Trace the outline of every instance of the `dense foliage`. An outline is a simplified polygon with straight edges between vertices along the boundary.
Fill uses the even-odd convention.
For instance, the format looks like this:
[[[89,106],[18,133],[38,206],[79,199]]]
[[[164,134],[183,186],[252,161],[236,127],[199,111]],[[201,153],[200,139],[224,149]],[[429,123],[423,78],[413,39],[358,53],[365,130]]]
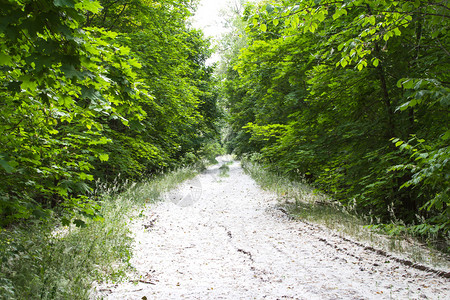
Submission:
[[[193,5],[192,0],[100,0],[1,0],[0,29],[0,225],[35,216],[40,218],[49,215],[49,208],[62,207],[94,217],[98,207],[89,196],[95,179],[108,180],[118,177],[136,180],[143,176],[183,163],[193,163],[204,150],[204,145],[218,136],[214,120],[218,114],[211,69],[204,64],[210,53],[209,44],[200,31],[190,29],[188,21]]]
[[[275,170],[307,179],[342,203],[374,217],[382,224],[393,221],[407,226],[411,232],[448,234],[450,229],[449,168],[450,151],[449,147],[450,61],[448,25],[450,16],[448,2],[444,0],[432,1],[353,0],[335,1],[289,0],[273,1],[267,0],[258,5],[247,5],[243,18],[247,22],[246,39],[248,46],[242,46],[239,56],[235,55],[226,73],[225,89],[229,107],[232,131],[229,137],[229,148],[239,154],[251,154]]]

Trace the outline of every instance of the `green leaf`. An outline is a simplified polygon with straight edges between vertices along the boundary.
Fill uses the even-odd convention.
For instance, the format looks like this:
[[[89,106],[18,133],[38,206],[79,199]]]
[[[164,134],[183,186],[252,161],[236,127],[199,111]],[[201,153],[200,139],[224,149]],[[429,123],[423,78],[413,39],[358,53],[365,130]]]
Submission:
[[[10,173],[14,172],[15,169],[9,164],[9,162],[4,160],[0,158],[0,166],[4,168],[3,169],[8,173]]]
[[[11,66],[12,60],[10,56],[4,53],[0,53],[0,65],[6,65]]]
[[[414,89],[420,89],[423,82],[423,81],[424,80],[420,79],[416,81],[414,81]]]
[[[99,159],[102,161],[108,161],[109,159],[109,155],[107,154],[101,154],[100,156],[99,154]]]
[[[87,174],[82,172],[80,173],[79,174],[79,178],[82,180],[87,180],[92,181],[94,180],[93,175],[89,174]]]
[[[135,59],[129,59],[128,61],[129,65],[139,69],[143,66]]]
[[[296,29],[299,23],[300,23],[300,19],[298,15],[294,15],[292,18],[291,23],[292,24],[290,24],[293,29]]]
[[[79,219],[76,219],[72,222],[74,223],[76,227],[83,228],[87,227],[86,221],[85,223],[84,221]]]
[[[82,0],[82,1],[76,4],[75,3],[75,8],[78,9],[82,10],[86,10],[93,13],[98,13],[102,7],[98,1],[88,0]]]
[[[441,139],[443,140],[447,140],[450,139],[450,130],[449,130],[443,135],[442,135]]]
[[[268,31],[267,30],[267,25],[263,23],[263,24],[260,25],[260,30],[264,32]]]
[[[122,55],[129,55],[131,49],[129,47],[125,47],[121,46],[123,47],[119,47],[119,53]]]
[[[76,68],[72,65],[64,64],[60,67],[60,69],[64,74],[66,77],[70,78],[74,78],[83,79],[84,75],[83,77],[82,73],[75,69]]]
[[[333,20],[335,20],[339,18],[341,16],[345,14],[346,16],[347,14],[347,13],[346,9],[342,8],[338,8],[340,9],[337,9],[335,13],[334,13],[332,17],[333,17]]]
[[[379,63],[379,59],[375,58],[374,57],[373,64],[375,67],[378,67]]]
[[[22,89],[28,90],[32,92],[35,92],[37,87],[38,83],[32,80],[30,76],[26,75],[28,76],[25,76],[21,77],[22,81],[21,86]]]
[[[398,110],[402,111],[406,110],[409,106],[410,108],[410,102],[412,101],[409,101],[399,106],[396,110],[397,112]]]
[[[311,23],[309,27],[309,31],[312,33],[314,33],[318,27],[318,24],[316,23]]]
[[[360,72],[363,68],[364,67],[362,63],[358,63],[357,68]]]
[[[320,22],[323,22],[324,21],[326,17],[324,12],[322,11],[321,11],[316,15],[316,19]]]
[[[416,82],[412,79],[402,79],[398,82],[401,82],[401,86],[406,89],[410,89],[414,87],[415,83]]]
[[[274,11],[274,7],[270,4],[267,4],[266,7],[266,11],[270,14]]]
[[[273,25],[276,26],[278,26],[279,22],[279,19],[274,19],[273,21]]]
[[[71,107],[74,102],[74,100],[71,96],[63,95],[59,95],[58,99],[58,103],[62,106],[69,108]]]
[[[450,106],[450,93],[447,94],[441,98],[440,103],[443,107],[447,107]]]

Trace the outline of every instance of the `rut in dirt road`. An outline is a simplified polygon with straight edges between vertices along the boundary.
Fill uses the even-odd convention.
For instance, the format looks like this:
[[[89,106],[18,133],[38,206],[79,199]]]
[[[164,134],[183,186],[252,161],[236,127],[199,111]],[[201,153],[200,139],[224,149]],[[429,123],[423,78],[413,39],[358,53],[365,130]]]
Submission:
[[[132,229],[135,235],[135,246],[132,262],[138,273],[132,275],[130,282],[118,285],[100,285],[94,297],[103,297],[107,299],[450,299],[450,281],[435,274],[416,270],[388,259],[354,243],[342,239],[318,226],[290,220],[276,208],[278,203],[274,195],[260,189],[252,179],[244,173],[238,162],[234,162],[229,167],[228,177],[220,177],[219,166],[214,166],[175,192],[169,193],[166,201],[148,207],[145,213],[147,217],[134,222]]]

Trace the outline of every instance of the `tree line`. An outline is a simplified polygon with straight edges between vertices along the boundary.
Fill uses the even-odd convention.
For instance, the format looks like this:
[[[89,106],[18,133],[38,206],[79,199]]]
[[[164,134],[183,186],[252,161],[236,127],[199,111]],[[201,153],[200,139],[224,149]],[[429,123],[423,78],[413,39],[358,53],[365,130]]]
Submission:
[[[290,0],[276,1],[266,0],[256,4],[247,4],[242,14],[231,22],[233,28],[223,41],[226,64],[224,71],[224,94],[227,99],[231,130],[228,136],[228,149],[240,155],[246,155],[265,164],[274,171],[285,173],[294,178],[307,180],[342,204],[371,217],[376,224],[384,224],[388,230],[418,234],[448,235],[450,227],[449,165],[450,43],[448,31],[450,12],[447,0],[406,0],[346,0],[336,1]]]
[[[211,152],[218,135],[215,81],[212,76],[213,69],[204,64],[211,53],[210,43],[201,32],[190,27],[189,19],[195,7],[195,0],[2,0],[0,15],[0,226],[30,218],[45,218],[55,209],[65,209],[64,223],[69,223],[74,213],[81,213],[89,217],[97,217],[98,204],[92,196],[96,180],[111,181],[119,176],[123,180],[135,180],[184,164],[195,162],[200,156]],[[81,220],[75,220],[79,226],[84,224]]]

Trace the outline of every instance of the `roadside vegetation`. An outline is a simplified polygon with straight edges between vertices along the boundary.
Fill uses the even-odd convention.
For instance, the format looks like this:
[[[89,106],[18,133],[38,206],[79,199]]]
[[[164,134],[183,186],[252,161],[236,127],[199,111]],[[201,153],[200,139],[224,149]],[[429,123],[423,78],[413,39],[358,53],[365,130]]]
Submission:
[[[241,162],[244,169],[263,189],[274,192],[278,197],[280,204],[280,209],[295,219],[321,225],[332,230],[337,234],[345,237],[349,237],[382,250],[396,253],[401,257],[405,257],[415,263],[425,263],[432,266],[449,268],[449,249],[450,241],[436,234],[420,235],[415,235],[408,232],[392,232],[383,227],[376,226],[380,220],[374,220],[370,214],[361,214],[352,207],[344,206],[333,198],[315,189],[305,181],[293,180],[282,174],[274,172],[248,157],[244,157]],[[400,225],[393,222],[392,226]]]
[[[229,165],[230,165],[234,162],[232,161],[228,162],[226,162],[222,164],[219,168],[219,176],[222,177],[227,177],[231,176],[229,174],[230,169]]]
[[[104,184],[98,183],[95,190],[95,197],[99,206],[99,215],[103,219],[99,220],[87,218],[81,214],[74,217],[85,221],[84,226],[62,226],[60,218],[48,218],[45,222],[37,221],[14,225],[0,231],[0,299],[89,299],[92,283],[105,281],[116,282],[127,279],[126,274],[131,271],[129,263],[131,256],[133,238],[128,226],[134,219],[144,217],[141,213],[145,206],[160,200],[161,194],[173,188],[185,180],[192,178],[198,174],[198,168],[184,167],[172,172],[162,174],[143,182],[137,183],[120,182]]]

